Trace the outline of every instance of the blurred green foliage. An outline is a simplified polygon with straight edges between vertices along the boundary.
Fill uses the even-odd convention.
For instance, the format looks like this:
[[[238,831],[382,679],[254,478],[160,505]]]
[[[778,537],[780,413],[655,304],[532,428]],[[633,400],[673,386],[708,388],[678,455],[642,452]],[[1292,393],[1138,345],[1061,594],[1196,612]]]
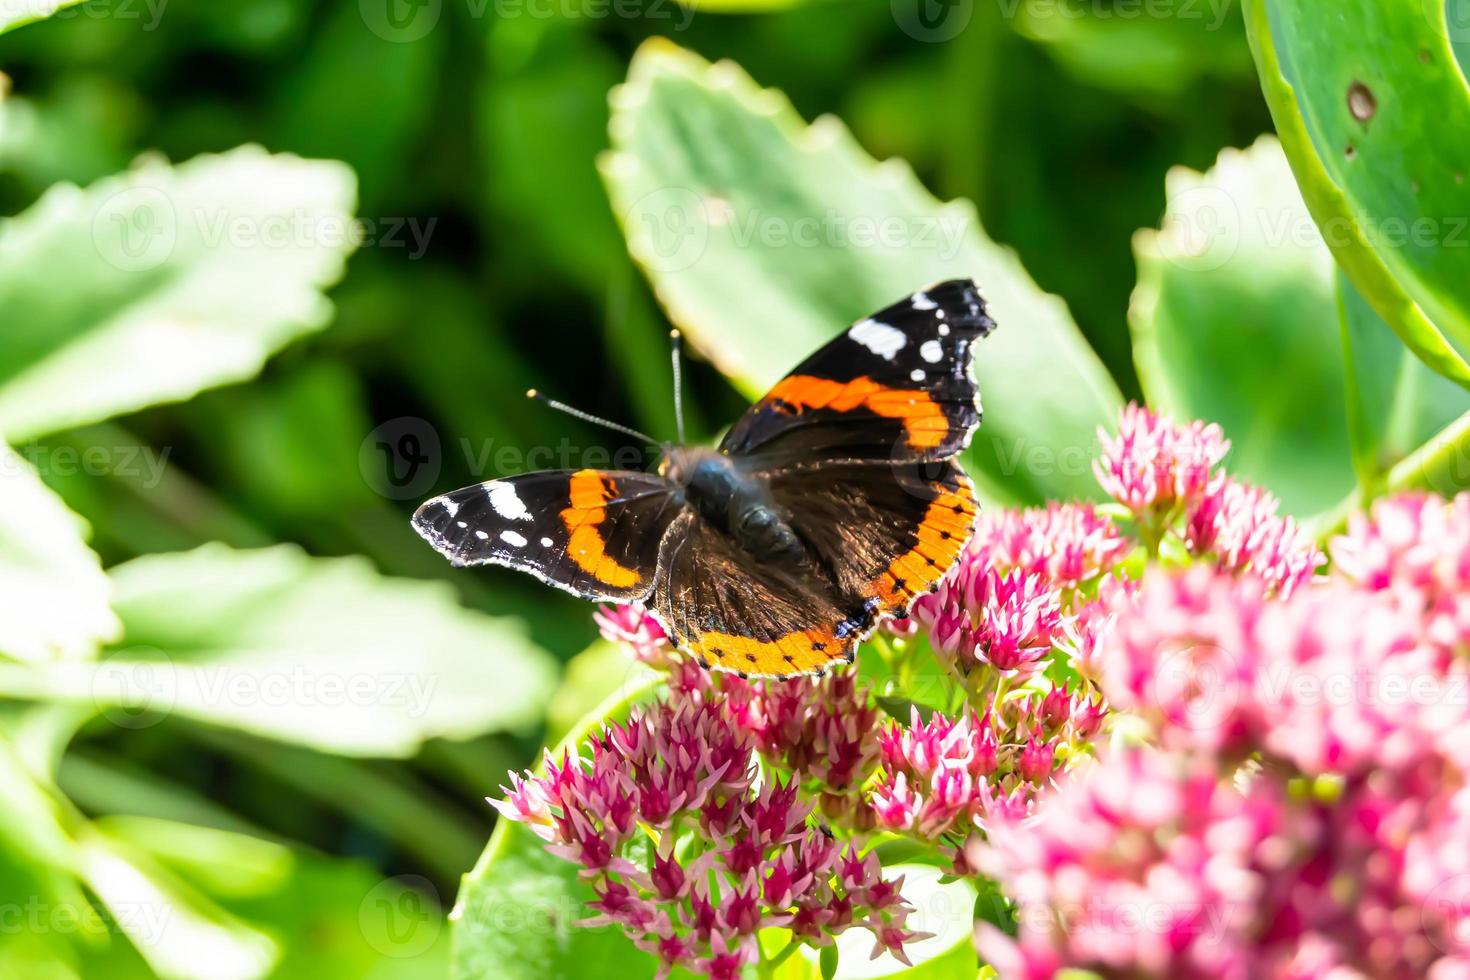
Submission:
[[[1464,486],[1466,257],[1446,237],[1470,210],[1463,174],[1467,110],[1465,30],[1434,3],[1363,3],[1360,19],[1321,23],[1308,3],[1283,0],[961,0],[937,6],[903,0],[639,0],[361,0],[24,0],[0,10],[0,508],[0,977],[136,976],[577,976],[591,957],[617,977],[652,972],[620,936],[573,933],[579,887],[524,829],[503,827],[475,865],[493,820],[482,799],[548,742],[625,703],[647,680],[595,637],[586,606],[509,571],[453,572],[408,529],[411,507],[432,492],[540,465],[598,465],[637,449],[525,402],[531,385],[661,436],[674,432],[666,330],[677,322],[706,359],[691,364],[691,435],[711,439],[760,388],[843,324],[932,280],[977,276],[1003,327],[979,354],[988,421],[969,458],[989,500],[1016,504],[1089,494],[1093,435],[1126,397],[1223,423],[1236,445],[1235,470],[1276,490],[1295,514],[1328,516],[1390,485]],[[913,976],[974,976],[968,943],[943,941]],[[1387,220],[1435,222],[1436,242],[1384,240]],[[470,867],[452,953],[445,911]],[[837,961],[795,958],[782,976],[814,977]]]

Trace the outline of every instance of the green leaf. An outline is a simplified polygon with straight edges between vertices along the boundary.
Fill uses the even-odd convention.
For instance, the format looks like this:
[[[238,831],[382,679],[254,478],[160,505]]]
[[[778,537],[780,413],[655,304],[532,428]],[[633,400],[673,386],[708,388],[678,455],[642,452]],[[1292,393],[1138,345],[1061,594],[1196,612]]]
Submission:
[[[353,244],[353,174],[341,164],[267,153],[249,145],[221,155],[205,155],[173,168],[155,160],[84,189],[58,184],[22,215],[0,224],[0,308],[6,311],[7,343],[0,350],[0,428],[13,442],[159,403],[187,399],[204,388],[248,379],[258,372],[267,357],[297,337],[325,326],[332,308],[320,291],[338,279]],[[55,269],[66,269],[65,288],[58,288]]]
[[[48,18],[58,11],[82,2],[84,0],[8,0],[0,9],[0,35],[29,23]]]
[[[19,659],[33,661],[92,657],[100,643],[115,640],[121,626],[108,605],[110,586],[96,555],[84,544],[85,525],[41,481],[35,470],[20,456],[0,442],[0,653]]]
[[[174,874],[164,869],[140,850],[104,832],[91,830],[81,839],[81,872],[90,890],[98,896],[116,926],[122,930],[155,973],[166,980],[195,978],[202,963],[212,964],[211,974],[225,980],[253,980],[264,975],[280,960],[281,948],[271,937],[226,912]]]
[[[519,624],[462,609],[448,585],[381,577],[362,558],[312,559],[292,545],[243,552],[211,544],[190,552],[141,558],[113,569],[114,607],[123,621],[126,646],[99,665],[57,665],[4,675],[0,688],[17,695],[92,702],[117,723],[136,728],[166,714],[345,755],[409,756],[428,738],[464,739],[484,732],[536,724],[550,695],[555,674],[552,658],[530,642]]]
[[[781,93],[760,89],[740,68],[728,63],[713,64],[656,38],[638,50],[626,84],[613,93],[612,152],[602,159],[602,170],[633,255],[646,269],[669,315],[707,355],[749,395],[758,395],[806,354],[858,319],[938,279],[975,277],[1001,328],[977,348],[976,371],[986,398],[987,420],[970,455],[981,489],[992,499],[1033,501],[1096,494],[1089,464],[1097,426],[1110,423],[1121,400],[1117,389],[1081,336],[1062,302],[1037,288],[1012,252],[987,240],[972,207],[960,202],[942,205],[924,190],[905,163],[873,161],[835,118],[805,125]]]
[[[1330,507],[1354,486],[1331,258],[1305,209],[1277,140],[1267,137],[1245,151],[1227,150],[1205,175],[1177,167],[1167,177],[1168,208],[1161,231],[1142,231],[1134,238],[1139,277],[1129,317],[1139,378],[1150,404],[1183,420],[1199,418],[1220,423],[1233,445],[1231,472],[1276,491],[1288,511],[1307,515]],[[1382,372],[1382,365],[1365,365],[1365,371]]]
[[[1430,370],[1400,343],[1346,276],[1338,272],[1337,290],[1343,342],[1348,368],[1348,397],[1350,430],[1353,437],[1353,456],[1361,484],[1375,491],[1385,474],[1470,409],[1470,392]]]
[[[542,840],[522,824],[502,818],[475,868],[465,876],[453,912],[452,977],[474,980],[492,975],[503,980],[646,980],[656,973],[656,959],[638,950],[617,928],[586,929],[575,924],[588,916],[585,903],[594,897],[590,887],[577,877],[578,866],[548,853]],[[624,719],[635,704],[647,698],[657,685],[651,677],[640,686],[618,691],[595,710],[552,751],[554,756],[576,745],[605,722]]]
[[[370,975],[383,980],[413,977],[442,978],[447,964],[448,928],[430,882],[413,874],[385,880],[366,862],[324,857],[256,837],[166,820],[110,816],[97,822],[100,830],[192,886],[211,903],[248,926],[268,932],[279,945],[281,956],[273,975],[350,980]]]
[[[1470,181],[1470,128],[1452,123],[1470,116],[1470,96],[1448,40],[1442,3],[1383,2],[1336,5],[1328,18],[1312,0],[1245,0],[1246,26],[1267,102],[1307,204],[1337,260],[1370,305],[1419,357],[1439,372],[1470,387],[1470,295],[1463,289],[1470,275]]]
[[[822,980],[834,980],[839,969],[840,957],[837,946],[833,944],[822,948],[819,952],[819,967]]]

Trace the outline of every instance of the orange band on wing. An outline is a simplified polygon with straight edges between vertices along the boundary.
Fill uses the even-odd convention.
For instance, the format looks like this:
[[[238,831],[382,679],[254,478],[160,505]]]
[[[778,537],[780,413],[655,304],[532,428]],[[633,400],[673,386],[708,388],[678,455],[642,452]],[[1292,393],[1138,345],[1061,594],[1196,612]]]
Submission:
[[[848,411],[862,407],[882,417],[899,419],[905,428],[909,445],[916,449],[938,448],[949,433],[949,424],[941,408],[925,390],[889,388],[864,376],[845,382],[804,375],[793,375],[782,380],[766,397],[766,402],[781,401],[799,411],[808,408]]]
[[[585,469],[572,474],[569,490],[570,506],[559,513],[570,535],[567,553],[578,566],[598,581],[616,588],[629,588],[639,583],[639,575],[635,570],[624,567],[606,553],[606,542],[598,527],[606,518],[605,504],[616,494],[616,486],[595,470]]]
[[[712,632],[706,632],[688,646],[688,650],[701,664],[738,673],[785,677],[817,672],[834,662],[850,658],[851,642],[837,639],[831,627],[789,633],[772,641],[762,641],[752,637]]]
[[[923,593],[939,582],[957,560],[971,533],[976,510],[972,485],[967,478],[962,477],[954,490],[944,489],[929,505],[917,532],[917,542],[913,548],[894,559],[883,573],[871,583],[872,592],[883,604],[882,612],[892,612],[904,606],[913,596]]]

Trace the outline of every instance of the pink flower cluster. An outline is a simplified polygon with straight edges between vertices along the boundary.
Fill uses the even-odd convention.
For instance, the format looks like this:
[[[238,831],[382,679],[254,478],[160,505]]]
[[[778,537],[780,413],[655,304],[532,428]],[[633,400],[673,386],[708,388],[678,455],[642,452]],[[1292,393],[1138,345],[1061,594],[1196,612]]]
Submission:
[[[904,944],[919,937],[905,926],[911,910],[900,895],[901,880],[885,881],[875,855],[862,856],[854,844],[842,845],[808,823],[812,806],[799,800],[797,785],[769,779],[757,785],[752,736],[731,724],[722,695],[713,689],[673,686],[669,701],[636,711],[626,723],[610,725],[589,741],[590,755],[546,756],[543,775],[513,774],[503,802],[491,801],[506,818],[525,823],[547,842],[552,852],[579,865],[596,892],[590,924],[617,924],[638,946],[658,958],[665,972],[678,965],[714,978],[733,980],[758,956],[757,932],[768,927],[784,927],[804,942],[822,946],[850,927],[865,927],[876,936],[875,956],[885,949],[904,960]]]
[[[1195,422],[1184,427],[1148,409],[1131,404],[1124,409],[1116,437],[1100,431],[1102,454],[1094,464],[1094,473],[1105,491],[1139,517],[1167,519],[1196,502],[1205,494],[1213,478],[1213,470],[1225,457],[1230,447],[1218,425]]]
[[[970,562],[1003,571],[1016,570],[1040,577],[1060,588],[1073,589],[1112,570],[1125,559],[1134,546],[1133,542],[1122,536],[1113,522],[1100,516],[1091,504],[1051,504],[1044,508],[1019,511],[1005,510],[984,513],[969,549]]]
[[[1269,927],[1272,893],[1284,890],[1276,881],[1294,863],[1298,831],[1291,825],[1286,803],[1273,783],[1261,779],[1244,794],[1219,780],[1214,770],[1162,752],[1134,749],[1104,755],[1097,767],[1069,783],[1046,803],[1042,818],[1029,824],[1010,822],[996,825],[980,858],[981,869],[1001,881],[1016,905],[1021,937],[1015,942],[990,926],[976,933],[980,952],[1008,980],[1048,980],[1065,968],[1081,968],[1116,977],[1230,977],[1245,980],[1267,976],[1272,957],[1255,954]]]
[[[1100,433],[1104,452],[1093,468],[1103,488],[1132,513],[1145,543],[1154,551],[1165,534],[1177,533],[1191,553],[1236,574],[1250,574],[1283,595],[1309,581],[1325,559],[1294,520],[1279,515],[1279,502],[1270,494],[1215,470],[1230,448],[1218,426],[1196,422],[1184,427],[1147,409],[1132,404],[1124,410],[1116,438]]]
[[[1043,696],[1028,692],[987,708],[983,713],[971,710],[954,721],[937,711],[925,723],[915,708],[907,726],[893,722],[884,731],[881,746],[884,777],[871,796],[878,826],[932,840],[945,836],[961,842],[986,827],[992,818],[1019,819],[1028,815],[1036,788],[1048,782],[1069,756],[1093,737],[1104,719],[1101,701],[1070,693],[1064,685]]]
[[[1076,630],[1091,624],[1072,615],[1080,605],[1078,588],[1111,572],[1134,546],[1119,534],[1113,523],[1099,516],[1091,505],[1052,505],[1044,510],[1005,511],[983,518],[955,569],[941,583],[938,590],[917,600],[910,617],[925,629],[936,654],[966,678],[979,667],[988,667],[1019,684],[1036,673],[1056,646],[1088,642]]]
[[[594,618],[603,637],[610,642],[625,644],[636,659],[658,669],[670,669],[681,661],[662,626],[641,604],[634,603],[626,605],[600,606],[594,613]]]
[[[1470,496],[1462,494],[1449,503],[1430,495],[1407,495],[1378,503],[1370,516],[1353,515],[1348,534],[1336,540],[1330,549],[1336,574],[1364,589],[1386,594],[1411,607],[1420,609],[1428,635],[1443,648],[1463,651],[1470,646]]]
[[[1230,566],[1199,565],[1180,575],[1151,570],[1134,596],[1117,604],[1114,626],[1100,650],[1101,684],[1113,707],[1146,720],[1158,747],[1107,754],[1087,777],[1071,780],[1038,808],[1039,821],[997,825],[980,860],[1021,904],[1018,941],[987,931],[979,942],[1007,976],[1048,976],[1060,966],[1144,977],[1470,977],[1470,764],[1463,749],[1470,737],[1470,665],[1462,618],[1470,584],[1470,496],[1450,502],[1411,496],[1381,503],[1332,546],[1337,565],[1330,579],[1283,598],[1254,575],[1236,579]]]
[[[723,681],[731,722],[752,735],[763,758],[793,776],[808,794],[816,797],[823,815],[847,827],[863,830],[872,823],[862,797],[862,785],[871,773],[879,753],[879,712],[854,672],[831,672],[821,678],[802,678],[783,683],[745,682],[730,676]]]

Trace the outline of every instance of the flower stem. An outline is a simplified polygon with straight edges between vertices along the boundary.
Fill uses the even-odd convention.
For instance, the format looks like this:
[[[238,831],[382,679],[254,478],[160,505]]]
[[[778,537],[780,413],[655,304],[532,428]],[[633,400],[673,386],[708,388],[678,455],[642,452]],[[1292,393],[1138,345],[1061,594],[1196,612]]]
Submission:
[[[794,954],[801,945],[798,941],[793,939],[773,957],[767,958],[762,950],[760,959],[757,964],[758,973],[762,980],[770,980],[776,976],[777,969],[789,958]]]

